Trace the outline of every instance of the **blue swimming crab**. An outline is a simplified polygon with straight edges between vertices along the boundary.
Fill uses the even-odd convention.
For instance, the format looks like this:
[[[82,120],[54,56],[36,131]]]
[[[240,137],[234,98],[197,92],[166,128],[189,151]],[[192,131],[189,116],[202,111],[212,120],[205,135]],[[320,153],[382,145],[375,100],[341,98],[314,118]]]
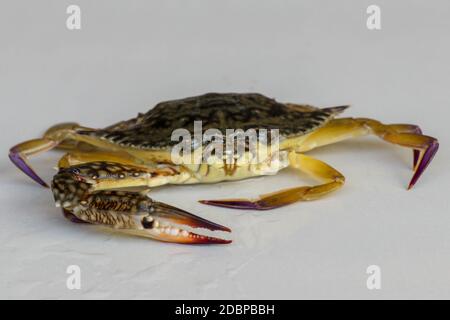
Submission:
[[[65,123],[49,128],[42,138],[26,141],[11,148],[9,156],[13,163],[27,175],[43,186],[48,186],[28,164],[27,157],[55,148],[68,150],[58,163],[59,172],[53,178],[51,187],[57,206],[61,207],[65,216],[72,221],[108,226],[120,231],[170,242],[196,244],[224,244],[232,241],[194,232],[191,228],[204,228],[209,230],[231,232],[229,228],[207,220],[170,205],[153,200],[147,194],[149,189],[166,184],[212,183],[221,181],[236,180],[275,173],[285,168],[290,167],[308,174],[319,181],[317,185],[295,187],[262,195],[254,199],[201,200],[200,203],[229,208],[263,210],[271,209],[301,201],[318,199],[342,187],[345,180],[344,176],[330,165],[305,154],[312,149],[354,137],[372,134],[387,142],[413,149],[413,175],[407,189],[412,188],[433,158],[439,147],[437,139],[423,134],[417,125],[405,124],[384,124],[376,120],[365,118],[336,118],[347,106],[319,108],[308,105],[289,103],[281,103],[260,94],[250,93],[209,93],[203,95],[159,103],[148,112],[102,129],[87,128],[74,123]],[[237,160],[230,163],[223,161],[179,164],[172,162],[171,151],[175,143],[171,138],[171,133],[178,128],[184,128],[193,133],[194,121],[201,121],[203,132],[213,127],[224,133],[227,128],[279,130],[280,139],[276,158],[269,152],[263,161],[255,164]]]

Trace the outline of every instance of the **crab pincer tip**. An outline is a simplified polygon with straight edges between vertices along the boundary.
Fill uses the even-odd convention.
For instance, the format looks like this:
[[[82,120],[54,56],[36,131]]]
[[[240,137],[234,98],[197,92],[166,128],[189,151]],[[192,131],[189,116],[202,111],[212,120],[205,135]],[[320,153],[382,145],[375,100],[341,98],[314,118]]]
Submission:
[[[232,240],[218,238],[216,237],[200,235],[192,232],[190,232],[189,235],[190,240],[184,244],[228,244],[232,243]]]
[[[156,210],[156,214],[159,214],[160,217],[164,217],[175,223],[188,225],[194,228],[204,228],[213,231],[218,231],[231,232],[232,230],[227,227],[211,221],[190,213],[186,211],[167,204],[160,202],[155,202],[154,207]]]

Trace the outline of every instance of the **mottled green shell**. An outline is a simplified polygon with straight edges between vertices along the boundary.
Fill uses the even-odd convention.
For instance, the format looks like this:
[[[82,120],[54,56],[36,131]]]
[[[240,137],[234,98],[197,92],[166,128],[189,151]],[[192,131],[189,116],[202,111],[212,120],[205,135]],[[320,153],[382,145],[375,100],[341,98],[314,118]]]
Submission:
[[[184,128],[194,134],[194,121],[202,121],[203,132],[208,129],[213,128],[220,130],[224,136],[226,129],[240,129],[244,130],[253,129],[257,131],[261,129],[278,129],[281,138],[303,135],[321,126],[337,114],[344,110],[346,106],[321,109],[306,105],[283,104],[257,93],[209,93],[203,95],[176,100],[161,102],[148,112],[130,120],[122,122],[101,130],[80,133],[97,137],[124,146],[142,149],[166,149],[180,142],[171,140],[172,133],[175,129]]]

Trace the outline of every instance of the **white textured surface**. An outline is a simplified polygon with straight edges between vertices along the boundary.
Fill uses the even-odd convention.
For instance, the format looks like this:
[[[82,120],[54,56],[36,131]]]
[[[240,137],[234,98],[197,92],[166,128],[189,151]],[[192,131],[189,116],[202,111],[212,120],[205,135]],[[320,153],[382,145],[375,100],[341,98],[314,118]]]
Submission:
[[[382,7],[382,31],[367,31],[365,10],[372,1],[153,1],[78,1],[82,11],[82,30],[70,32],[65,27],[67,1],[10,1],[2,6],[0,17],[0,41],[1,171],[0,298],[450,298],[449,128],[450,84],[449,1],[376,1]],[[88,126],[104,126],[146,110],[158,101],[203,93],[210,91],[257,91],[284,101],[305,102],[321,106],[352,104],[349,115],[371,117],[387,122],[419,123],[426,133],[440,138],[441,151],[414,190],[407,192],[405,187],[410,178],[411,152],[370,138],[357,139],[318,150],[311,153],[342,171],[348,179],[345,188],[325,200],[298,204],[268,212],[236,211],[204,206],[195,200],[254,195],[305,182],[287,172],[277,176],[211,186],[168,187],[155,190],[154,197],[231,227],[234,243],[227,246],[183,246],[101,232],[94,228],[68,223],[54,206],[49,191],[38,187],[13,167],[6,158],[7,149],[13,144],[40,135],[46,127],[61,121],[77,121]],[[58,154],[50,153],[32,160],[37,171],[50,181]],[[82,289],[74,292],[66,289],[66,266],[78,264],[82,271]],[[382,273],[382,290],[366,290],[366,267],[373,264],[380,265]]]

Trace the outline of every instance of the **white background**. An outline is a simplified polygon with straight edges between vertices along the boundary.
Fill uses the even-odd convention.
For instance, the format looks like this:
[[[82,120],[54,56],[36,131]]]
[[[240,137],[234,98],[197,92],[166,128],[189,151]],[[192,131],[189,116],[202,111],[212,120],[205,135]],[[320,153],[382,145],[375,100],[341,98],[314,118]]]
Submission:
[[[0,257],[0,298],[7,298],[302,298],[450,298],[449,126],[450,44],[450,5],[448,1],[375,1],[382,9],[382,31],[369,31],[366,27],[366,9],[373,1],[180,1],[2,1],[0,16],[0,106],[1,110]],[[96,228],[68,223],[55,207],[49,190],[41,188],[13,167],[7,158],[7,150],[14,144],[41,135],[46,128],[58,122],[76,121],[90,127],[102,127],[146,111],[160,101],[210,92],[259,92],[285,102],[304,102],[319,106],[352,104],[346,115],[370,117],[389,123],[419,123],[425,132],[440,139],[441,148],[434,161],[413,190],[405,191],[411,175],[412,151],[385,143],[373,137],[361,138],[316,150],[312,154],[334,166],[347,176],[346,186],[334,195],[319,201],[297,204],[267,212],[238,211],[201,205],[195,200],[250,196],[312,181],[289,170],[277,176],[216,185],[167,187],[154,190],[153,197],[231,227],[234,242],[227,246],[185,246],[100,232]],[[60,153],[51,152],[32,159],[34,167],[48,182]],[[66,9],[69,4],[78,4],[82,11],[82,30],[69,32],[66,27]],[[366,287],[366,268],[373,264],[380,265],[382,273],[382,290],[369,291]],[[66,289],[66,267],[72,264],[80,265],[82,273],[81,291]]]

